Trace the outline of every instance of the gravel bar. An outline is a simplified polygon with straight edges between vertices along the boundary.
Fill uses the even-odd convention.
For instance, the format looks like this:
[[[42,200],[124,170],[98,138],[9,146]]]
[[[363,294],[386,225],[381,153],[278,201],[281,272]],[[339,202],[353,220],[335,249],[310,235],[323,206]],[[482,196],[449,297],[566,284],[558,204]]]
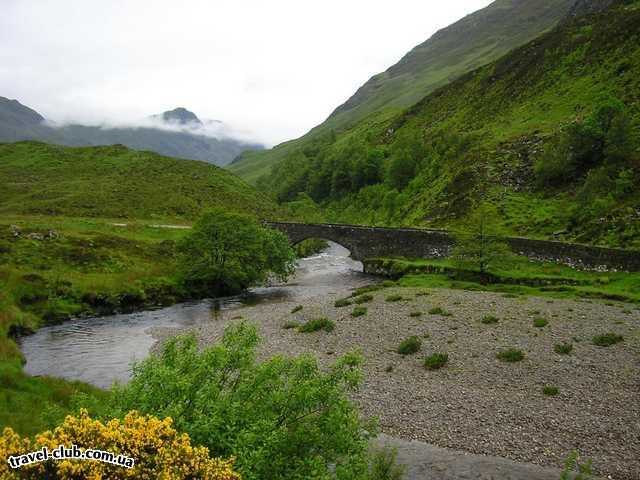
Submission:
[[[312,352],[324,364],[349,351],[360,350],[365,358],[363,387],[354,398],[365,416],[377,416],[383,433],[407,441],[420,441],[439,447],[560,469],[566,457],[574,450],[592,461],[595,472],[607,479],[640,480],[640,310],[634,305],[555,299],[444,289],[423,289],[391,287],[370,294],[375,298],[362,306],[368,309],[366,315],[351,318],[353,306],[334,308],[334,301],[351,293],[347,288],[321,297],[259,305],[225,312],[221,319],[196,329],[203,344],[219,341],[225,326],[241,317],[259,324],[263,339],[261,358],[277,354],[295,355]],[[284,323],[292,320],[302,322],[322,316],[336,320],[334,332],[299,333],[296,329],[282,329]],[[420,353],[404,356],[395,353],[400,342],[411,335],[423,340]],[[439,370],[424,369],[424,357],[436,352],[448,353],[448,363]],[[605,348],[593,345],[592,337],[611,332],[624,336],[624,341]],[[498,351],[515,347],[524,353],[523,361],[508,364],[495,358]],[[571,343],[574,349],[568,356],[554,352],[555,344]],[[559,393],[553,397],[543,394],[544,386],[556,386]],[[485,324],[481,321],[486,314],[497,317],[497,323]],[[534,320],[542,318],[549,322],[542,328],[534,327]],[[427,313],[438,306],[448,315]],[[290,310],[300,303],[305,308],[293,315]],[[403,300],[388,302],[387,296],[401,295]],[[159,337],[176,333],[165,331]]]

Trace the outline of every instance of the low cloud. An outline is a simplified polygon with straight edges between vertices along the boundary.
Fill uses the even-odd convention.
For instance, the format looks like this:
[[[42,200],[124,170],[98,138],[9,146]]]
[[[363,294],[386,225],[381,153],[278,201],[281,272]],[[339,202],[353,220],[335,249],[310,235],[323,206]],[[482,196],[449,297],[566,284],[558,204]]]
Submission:
[[[250,131],[234,128],[218,120],[202,119],[200,123],[195,122],[181,123],[173,121],[164,121],[160,115],[153,116],[134,120],[129,120],[113,121],[109,120],[81,122],[68,120],[62,121],[45,120],[45,125],[54,128],[63,128],[72,125],[79,125],[99,128],[103,130],[124,129],[155,129],[165,131],[183,133],[214,138],[219,140],[226,139],[236,140],[245,143],[265,145],[265,142],[259,140],[257,135]]]

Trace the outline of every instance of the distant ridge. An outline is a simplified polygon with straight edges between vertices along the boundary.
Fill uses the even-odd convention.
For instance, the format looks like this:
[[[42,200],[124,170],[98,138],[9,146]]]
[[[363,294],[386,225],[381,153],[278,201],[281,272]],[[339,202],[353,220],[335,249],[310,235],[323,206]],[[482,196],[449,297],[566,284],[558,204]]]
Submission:
[[[205,161],[220,166],[226,166],[245,150],[260,150],[265,147],[259,143],[240,140],[221,135],[217,138],[204,131],[208,127],[214,126],[222,131],[223,123],[215,120],[203,122],[192,112],[182,106],[150,117],[149,121],[158,122],[139,127],[109,127],[74,124],[57,127],[47,122],[41,114],[17,101],[0,96],[0,142],[14,142],[24,140],[34,140],[50,143],[72,146],[106,145],[121,144],[137,150],[147,150],[173,157]]]

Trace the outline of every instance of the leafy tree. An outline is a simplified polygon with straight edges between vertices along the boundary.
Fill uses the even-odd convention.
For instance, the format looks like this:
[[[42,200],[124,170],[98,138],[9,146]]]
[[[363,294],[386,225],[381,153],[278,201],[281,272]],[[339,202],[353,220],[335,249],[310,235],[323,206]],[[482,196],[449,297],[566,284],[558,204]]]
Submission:
[[[236,467],[244,479],[368,479],[367,443],[376,428],[362,423],[356,408],[347,397],[347,393],[355,389],[360,381],[360,357],[353,354],[344,356],[328,369],[321,369],[313,356],[290,357],[278,356],[261,363],[256,361],[256,348],[259,342],[256,327],[241,322],[226,329],[221,343],[201,350],[193,336],[177,337],[167,342],[161,354],[153,356],[134,366],[132,380],[126,385],[114,388],[112,415],[119,416],[134,408],[144,414],[172,418],[177,429],[188,433],[194,442],[208,447],[212,456],[235,457]]]
[[[548,143],[541,158],[533,166],[539,186],[558,185],[572,182],[588,173],[591,169],[604,165],[610,168],[618,169],[634,165],[636,156],[632,125],[623,103],[616,99],[608,98],[601,99],[591,115],[582,121],[571,124]]]
[[[467,231],[456,235],[456,244],[451,255],[454,262],[459,268],[471,269],[479,273],[484,281],[491,269],[508,263],[512,254],[508,246],[497,234],[498,230],[496,219],[497,214],[493,207],[483,202],[474,211],[469,218],[467,223],[468,227]]]
[[[192,230],[179,245],[181,279],[190,290],[211,295],[216,295],[236,293],[248,287],[265,281],[270,273],[284,279],[293,272],[295,255],[283,233],[261,226],[255,218],[249,215],[231,212],[221,208],[216,208],[205,213],[194,226]]]

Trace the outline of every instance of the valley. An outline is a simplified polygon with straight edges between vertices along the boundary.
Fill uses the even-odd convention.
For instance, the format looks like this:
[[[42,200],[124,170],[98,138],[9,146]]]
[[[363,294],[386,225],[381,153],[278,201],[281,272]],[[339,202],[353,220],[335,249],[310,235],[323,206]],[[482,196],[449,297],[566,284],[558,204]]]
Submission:
[[[17,471],[0,462],[0,478],[202,478],[214,480],[397,480],[491,478],[495,480],[638,480],[640,468],[640,0],[497,0],[430,36],[382,73],[376,74],[307,134],[271,148],[237,136],[223,121],[202,119],[183,106],[147,117],[136,124],[88,125],[77,122],[55,124],[16,100],[0,97],[0,454],[3,459],[52,439],[73,424],[64,441],[132,453],[138,463],[133,470],[91,462],[46,462]],[[165,53],[193,65],[228,56],[234,64],[251,64],[261,74],[215,70],[228,83],[221,93],[208,84],[198,98],[199,77],[179,71],[183,84],[168,99],[200,99],[205,112],[216,98],[260,110],[257,92],[286,98],[298,76],[261,83],[269,71],[289,68],[264,43],[236,58],[230,39],[194,58],[201,36],[214,44],[209,23],[188,47],[174,36]],[[310,88],[328,88],[319,69]],[[277,110],[265,128],[275,130]],[[277,21],[266,12],[260,23]],[[237,116],[260,122],[246,111]]]

